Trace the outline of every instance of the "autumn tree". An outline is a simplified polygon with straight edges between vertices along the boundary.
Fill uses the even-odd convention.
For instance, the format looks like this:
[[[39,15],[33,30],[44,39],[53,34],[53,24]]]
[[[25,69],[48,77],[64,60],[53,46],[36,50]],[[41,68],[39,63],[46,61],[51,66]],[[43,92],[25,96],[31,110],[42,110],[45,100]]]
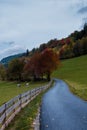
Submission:
[[[39,63],[40,59],[40,53],[35,53],[32,57],[28,59],[24,68],[24,70],[27,76],[29,75],[29,76],[33,77],[34,80],[37,80],[40,76],[41,75],[40,68],[40,61]]]
[[[87,54],[87,37],[83,38],[82,38],[81,42],[83,53],[83,54]],[[87,26],[86,25],[86,27],[87,27]]]
[[[51,74],[56,68],[57,70],[57,68],[59,64],[59,59],[57,53],[55,52],[51,49],[46,49],[46,50],[42,52],[41,57],[41,59],[40,63],[41,61],[41,66],[43,70],[43,72],[47,77],[48,82],[50,79]]]
[[[8,79],[13,80],[22,80],[22,75],[24,64],[24,59],[15,59],[11,61],[8,65],[8,71],[7,69],[8,73],[7,72],[8,75]]]
[[[47,48],[47,46],[44,42],[43,44],[41,44],[39,48],[39,52],[41,52]]]
[[[79,56],[85,54],[87,54],[87,37],[83,37],[82,39],[76,40],[78,41],[74,44],[73,51],[75,56]]]
[[[4,65],[0,64],[0,78],[1,80],[5,80],[6,78],[6,67],[5,69]]]
[[[50,76],[53,71],[58,67],[59,63],[58,55],[51,49],[46,49],[41,53],[37,53],[32,56],[26,64],[25,67],[25,71],[26,71],[30,74],[31,74],[32,77],[33,75],[34,80],[41,78],[43,78],[44,75],[47,76],[47,80],[50,80]]]
[[[29,56],[29,50],[27,48],[26,53],[26,57]]]

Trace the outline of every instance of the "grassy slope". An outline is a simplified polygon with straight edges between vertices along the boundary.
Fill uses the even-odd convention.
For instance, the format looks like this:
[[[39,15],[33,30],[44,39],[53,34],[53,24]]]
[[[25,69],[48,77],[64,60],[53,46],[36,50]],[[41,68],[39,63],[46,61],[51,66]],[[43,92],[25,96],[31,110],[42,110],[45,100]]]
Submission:
[[[62,63],[62,64],[61,68],[56,71],[53,73],[53,77],[55,77],[65,80],[70,86],[71,91],[73,92],[84,99],[87,100],[87,55],[83,56],[80,57],[67,60],[64,60]]]
[[[48,82],[34,82],[36,83],[31,82],[28,88],[27,86],[26,88],[25,83],[22,83],[22,84],[20,88],[18,86],[17,88],[17,83],[15,82],[4,82],[0,81],[0,105],[1,105],[9,100],[15,96],[19,94],[34,88],[37,87],[38,87],[47,83]]]

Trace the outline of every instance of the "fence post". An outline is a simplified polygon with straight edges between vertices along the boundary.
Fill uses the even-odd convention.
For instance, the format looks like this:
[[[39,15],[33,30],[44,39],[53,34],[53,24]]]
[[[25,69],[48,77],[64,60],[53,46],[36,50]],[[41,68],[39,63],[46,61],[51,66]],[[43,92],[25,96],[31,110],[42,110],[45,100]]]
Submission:
[[[29,101],[27,99],[27,94],[25,95],[26,101],[25,102]]]
[[[37,95],[37,88],[35,88],[35,95]]]
[[[15,116],[15,102],[13,98],[13,112]]]
[[[30,91],[30,102],[31,100],[31,89]]]
[[[22,104],[21,95],[21,93],[19,97],[20,103],[20,110],[22,108]]]
[[[5,126],[6,129],[6,102],[5,104],[5,111],[4,109],[5,117],[3,123]]]

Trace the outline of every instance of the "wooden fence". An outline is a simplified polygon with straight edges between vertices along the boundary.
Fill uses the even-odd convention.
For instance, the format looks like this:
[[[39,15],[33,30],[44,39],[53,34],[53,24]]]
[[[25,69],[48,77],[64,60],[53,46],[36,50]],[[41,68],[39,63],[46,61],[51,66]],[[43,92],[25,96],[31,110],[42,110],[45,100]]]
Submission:
[[[26,92],[15,97],[0,107],[0,130],[4,130],[12,120],[15,116],[16,114],[17,116],[17,112],[18,114],[22,108],[23,108],[32,100],[40,93],[48,88],[49,88],[52,83],[52,80],[48,85],[37,88],[34,89]]]

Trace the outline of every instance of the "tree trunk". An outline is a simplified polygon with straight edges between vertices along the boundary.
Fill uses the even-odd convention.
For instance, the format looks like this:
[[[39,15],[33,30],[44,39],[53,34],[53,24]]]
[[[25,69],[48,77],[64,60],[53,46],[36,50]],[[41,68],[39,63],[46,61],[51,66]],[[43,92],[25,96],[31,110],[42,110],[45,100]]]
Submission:
[[[36,78],[37,80],[35,73],[33,76],[33,80],[36,81]]]
[[[50,81],[50,73],[48,73],[47,76],[47,80]]]

